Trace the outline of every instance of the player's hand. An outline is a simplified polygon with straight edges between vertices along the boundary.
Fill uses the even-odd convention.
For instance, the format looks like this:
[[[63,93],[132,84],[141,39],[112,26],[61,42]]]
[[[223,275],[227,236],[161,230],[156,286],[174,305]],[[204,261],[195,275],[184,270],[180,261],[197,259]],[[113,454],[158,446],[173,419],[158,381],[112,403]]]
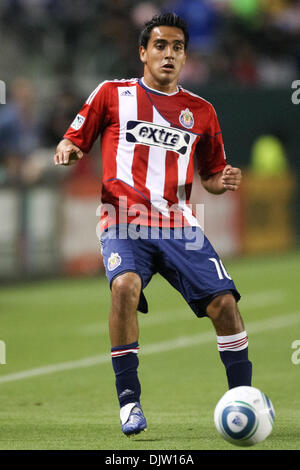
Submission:
[[[223,171],[221,179],[224,188],[231,191],[235,191],[239,189],[241,183],[242,177],[242,173],[240,169],[238,168],[233,167],[230,165],[226,165],[226,166]]]
[[[65,139],[58,144],[55,155],[54,156],[54,161],[55,165],[70,165],[75,163],[83,157],[83,152],[75,145],[71,142]]]

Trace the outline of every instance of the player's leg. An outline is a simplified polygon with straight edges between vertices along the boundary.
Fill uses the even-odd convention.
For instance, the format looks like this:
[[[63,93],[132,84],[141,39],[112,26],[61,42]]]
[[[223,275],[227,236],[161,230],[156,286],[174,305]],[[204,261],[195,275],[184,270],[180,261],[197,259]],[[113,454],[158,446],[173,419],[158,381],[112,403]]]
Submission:
[[[122,430],[126,435],[135,434],[146,428],[146,421],[139,404],[140,400],[141,388],[138,376],[138,368],[139,362],[137,353],[139,349],[138,338],[139,334],[137,312],[141,289],[141,279],[139,275],[133,272],[127,272],[116,277],[113,281],[111,287],[111,294],[112,300],[109,318],[109,330],[112,348],[111,349],[112,363],[115,374],[115,381],[118,398],[120,405],[120,413]]]
[[[195,238],[197,242],[197,249],[189,249],[194,248],[192,235],[186,227],[187,238],[183,235],[181,239],[163,240],[160,247],[162,251],[162,265],[160,272],[183,296],[198,317],[208,316],[212,319],[217,335],[218,348],[227,373],[228,383],[230,388],[241,385],[250,385],[251,381],[252,369],[248,356],[248,338],[237,305],[237,301],[240,297],[235,285],[208,239],[199,232]]]
[[[111,342],[111,351],[112,363],[116,378],[116,386],[119,403],[121,408],[131,402],[139,402],[141,389],[137,371],[139,362],[137,353],[139,349],[138,338],[139,333],[138,329],[137,308],[139,300],[141,287],[141,279],[135,272],[127,272],[118,276],[113,280],[111,288],[111,296],[112,300],[109,318],[109,331]]]
[[[211,319],[216,331],[218,348],[221,359],[225,367],[226,371],[229,389],[243,385],[251,386],[252,372],[252,365],[248,358],[248,339],[244,324],[238,308],[237,303],[233,295],[229,294],[216,296],[206,307],[207,316]]]
[[[139,332],[137,314],[137,309],[139,301],[141,289],[141,277],[134,272],[127,272],[118,276],[112,281],[111,290],[111,308],[109,318],[109,331],[112,348],[124,344],[129,344],[138,341]]]
[[[137,433],[146,427],[146,421],[141,411],[139,402],[140,400],[141,388],[138,376],[138,370],[139,362],[138,357],[139,345],[138,341],[139,335],[137,310],[147,313],[147,304],[141,289],[151,278],[151,253],[139,252],[143,249],[139,247],[138,239],[134,242],[129,238],[120,238],[117,230],[115,234],[112,230],[104,233],[101,238],[103,259],[107,276],[111,289],[111,307],[109,317],[109,329],[111,344],[111,351],[112,363],[115,374],[115,381],[120,410],[122,429],[125,434]]]

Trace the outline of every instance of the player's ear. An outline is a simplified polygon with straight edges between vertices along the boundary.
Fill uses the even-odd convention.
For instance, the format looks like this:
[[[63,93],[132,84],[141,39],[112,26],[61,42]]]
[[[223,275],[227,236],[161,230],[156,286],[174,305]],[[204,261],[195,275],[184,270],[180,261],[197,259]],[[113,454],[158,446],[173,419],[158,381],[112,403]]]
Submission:
[[[140,60],[141,60],[143,64],[146,64],[147,62],[147,50],[142,46],[139,47]]]

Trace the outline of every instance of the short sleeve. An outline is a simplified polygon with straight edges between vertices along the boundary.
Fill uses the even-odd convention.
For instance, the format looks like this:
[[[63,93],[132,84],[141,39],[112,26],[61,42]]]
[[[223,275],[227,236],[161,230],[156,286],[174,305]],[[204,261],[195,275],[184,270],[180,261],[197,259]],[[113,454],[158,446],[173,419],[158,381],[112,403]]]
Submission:
[[[71,140],[76,145],[84,152],[88,153],[92,147],[95,141],[101,133],[106,125],[108,120],[108,107],[107,86],[105,86],[106,82],[103,82],[92,92],[74,119],[64,136],[64,138]]]
[[[202,135],[196,147],[196,158],[200,176],[206,177],[219,172],[223,170],[227,164],[221,130],[215,110],[212,105],[210,105],[209,112],[209,116],[205,134]]]

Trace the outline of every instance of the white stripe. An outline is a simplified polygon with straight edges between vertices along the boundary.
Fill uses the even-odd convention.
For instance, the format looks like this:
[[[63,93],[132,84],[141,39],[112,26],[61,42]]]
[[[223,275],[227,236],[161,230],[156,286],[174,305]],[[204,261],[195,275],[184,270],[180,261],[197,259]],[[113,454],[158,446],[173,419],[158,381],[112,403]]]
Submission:
[[[149,152],[147,173],[146,182],[146,186],[150,192],[150,197],[152,205],[164,215],[167,217],[170,217],[167,200],[163,197],[164,193],[165,181],[165,170],[166,150],[157,146],[150,146]],[[169,122],[164,119],[157,111],[155,107],[153,107],[153,123],[162,125],[170,128]]]
[[[94,99],[97,94],[104,84],[109,83],[122,83],[126,82],[135,83],[139,80],[135,78],[136,79],[132,79],[110,80],[106,80],[102,82],[93,90],[89,96],[86,101],[86,103],[90,105]]]
[[[261,292],[245,294],[239,303],[241,312],[250,311],[258,307],[259,308],[282,304],[286,297],[286,292],[276,289],[278,290],[273,290]],[[146,328],[155,325],[161,325],[166,323],[177,322],[183,319],[186,321],[195,321],[195,317],[192,311],[188,311],[184,308],[178,308],[170,312],[168,311],[154,312],[147,315],[141,315],[140,320],[142,328]],[[91,336],[107,334],[108,332],[108,322],[101,322],[93,323],[74,329],[77,334]]]
[[[0,377],[0,383],[10,382],[53,373],[87,367],[110,362],[111,358],[109,354],[103,354],[74,361],[70,361],[62,363],[54,364],[32,369],[4,375]],[[146,345],[142,349],[142,354],[149,354],[160,353],[207,343],[211,342],[215,342],[215,335],[213,331],[208,331],[196,335],[180,337],[167,341]],[[294,324],[300,324],[300,312],[286,314],[260,321],[248,323],[247,328],[248,333],[254,334],[275,329],[281,329],[289,327]]]
[[[243,338],[243,339],[233,343],[229,345],[230,344],[223,344],[217,343],[218,349],[220,351],[228,351],[232,350],[237,351],[244,349],[247,347],[248,347],[248,340],[247,338]]]
[[[111,354],[112,357],[118,356],[125,355],[131,352],[137,354],[138,354],[139,348],[135,348],[137,349],[132,349],[122,350],[112,351]]]
[[[98,92],[102,87],[105,83],[108,83],[108,81],[103,81],[105,82],[101,82],[96,88],[89,96],[86,101],[86,103],[90,105],[97,94]]]
[[[132,96],[129,97],[122,94],[127,87],[118,87],[119,103],[119,140],[116,160],[117,166],[117,173],[116,177],[125,182],[131,186],[134,186],[132,171],[132,164],[134,155],[135,143],[127,142],[126,139],[126,125],[128,120],[137,120],[137,104],[136,87],[132,86],[130,90]]]
[[[217,339],[218,343],[232,343],[244,339],[247,335],[246,331],[242,331],[242,332],[236,334],[223,336],[217,336]]]
[[[194,93],[188,90],[183,88],[182,86],[181,89],[181,90],[186,93],[187,93],[192,96],[200,99],[211,105],[212,105],[212,104],[201,96]]]
[[[247,348],[248,346],[248,342],[247,333],[248,332],[244,331],[242,332],[237,334],[224,336],[217,336],[217,346],[219,351],[240,351]]]

